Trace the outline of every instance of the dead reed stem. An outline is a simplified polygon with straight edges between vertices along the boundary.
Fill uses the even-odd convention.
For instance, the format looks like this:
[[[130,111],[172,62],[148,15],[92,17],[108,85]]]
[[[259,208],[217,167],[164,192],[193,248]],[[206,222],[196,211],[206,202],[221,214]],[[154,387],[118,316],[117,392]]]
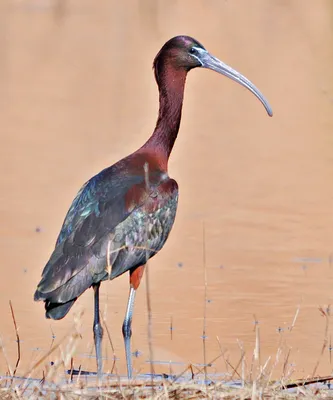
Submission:
[[[102,320],[107,333],[108,339],[112,350],[113,356],[113,362],[111,370],[111,375],[115,369],[117,376],[118,374],[118,373],[116,365],[116,356],[112,340],[111,335],[109,331],[108,327],[106,323],[106,319],[105,315],[103,315]]]
[[[233,372],[231,376],[230,381],[232,381],[235,375],[236,374],[240,380],[242,379],[241,375],[238,373],[238,369],[242,362],[243,357],[241,357],[236,366],[235,368],[233,365],[228,361],[230,360],[226,360],[226,361],[233,371]]]
[[[268,382],[270,382],[272,378],[273,373],[278,364],[279,364],[281,356],[283,352],[282,348],[283,342],[285,343],[285,339],[284,341],[285,335],[284,332],[281,332],[278,347],[276,352],[275,359],[271,368],[268,378]],[[282,382],[286,379],[287,375],[287,369],[288,363],[292,349],[289,346],[287,354],[284,361],[281,379]],[[297,308],[291,325],[289,331],[289,336],[295,326],[300,312],[301,307],[300,303]],[[291,376],[290,372],[288,373],[289,377]]]
[[[227,373],[229,373],[228,367],[230,367],[231,368],[233,372],[229,380],[230,381],[232,380],[235,374],[239,377],[240,381],[242,378],[240,374],[239,374],[237,370],[239,366],[242,361],[243,357],[241,357],[241,358],[236,367],[236,368],[233,366],[225,356],[226,350],[224,352],[222,349],[221,343],[219,338],[218,336],[216,337],[220,350],[221,356],[223,357],[226,367]]]
[[[172,380],[172,383],[174,383],[185,374],[188,370],[192,368],[192,366],[190,363],[185,369]]]
[[[255,322],[254,320],[255,326],[255,343],[254,356],[254,360],[260,364],[260,334],[259,323],[257,320],[256,316],[254,315]]]
[[[205,365],[207,365],[208,366],[212,366],[213,363],[223,356],[224,355],[220,354],[217,356]],[[197,374],[199,374],[203,372],[205,367],[205,366],[203,368],[199,368],[195,366],[194,366],[197,370]],[[193,369],[193,364],[191,364],[191,368],[192,374],[193,374],[192,379],[194,378]]]
[[[298,317],[300,310],[301,306],[299,305],[298,304],[297,310],[296,310],[294,318],[290,328],[290,332],[292,331],[296,323],[296,321]]]
[[[207,275],[206,254],[206,245],[205,228],[205,224],[203,221],[203,257],[204,279],[204,307],[203,328],[203,332],[202,336],[203,340],[203,348],[204,370],[205,382],[207,386],[207,369],[206,340],[206,329],[207,307]]]
[[[286,356],[284,362],[283,368],[282,377],[285,378],[287,374],[287,368],[288,364],[291,351],[291,348],[289,348]]]
[[[227,358],[226,360],[225,353],[228,351],[226,350],[223,351],[222,347],[219,337],[220,336],[216,336],[217,341],[219,346],[220,352],[222,356],[225,363],[225,365],[227,373],[229,372],[228,370],[229,364],[227,362]]]
[[[106,267],[109,277],[110,281],[111,280],[112,264],[111,266],[110,259],[110,248],[112,240],[111,238],[108,242],[107,249],[107,269]]]
[[[12,376],[13,379],[15,375],[19,364],[20,362],[21,357],[20,338],[18,332],[18,330],[14,312],[11,300],[9,300],[9,303],[11,311],[12,318],[15,330],[16,335],[17,347],[17,359],[16,363]]]
[[[55,337],[56,337],[52,328],[51,324],[50,323],[50,328],[52,336],[51,344],[50,345],[50,349],[51,349],[54,343]]]
[[[0,348],[2,352],[5,359],[5,360],[7,367],[8,372],[10,376],[14,375],[12,373],[12,369],[9,363],[9,362],[3,343],[1,336],[0,337]]]
[[[319,307],[319,312],[320,310],[321,315],[325,317],[325,324],[324,339],[322,347],[320,354],[316,363],[312,374],[312,378],[315,376],[317,369],[319,365],[320,361],[327,346],[328,340],[329,316],[330,318],[330,307],[329,305],[325,311],[322,307]]]
[[[283,385],[281,385],[280,389],[284,390],[293,388],[298,387],[305,386],[316,383],[321,383],[328,382],[333,380],[333,376],[324,376],[326,377],[322,377],[306,379],[297,380],[293,382]]]
[[[251,369],[252,385],[252,390],[251,399],[253,400],[257,398],[257,384],[259,383],[260,369],[261,364],[260,361],[260,336],[259,323],[256,317],[256,315],[254,315],[255,333],[255,347],[253,353]],[[255,366],[255,370],[254,372],[254,368]]]
[[[148,338],[149,354],[150,368],[152,383],[153,385],[154,370],[153,363],[153,358],[152,335],[152,313],[150,293],[149,269],[148,261],[149,257],[148,248],[148,242],[149,220],[149,216],[147,216],[146,225],[146,269],[145,275],[146,285],[146,298],[148,318]],[[147,162],[144,165],[145,183],[148,194],[150,190],[149,173],[149,166]],[[154,389],[152,384],[152,394],[154,394]]]
[[[245,385],[245,352],[243,347],[243,343],[241,341],[237,340],[239,348],[240,348],[241,354],[241,364],[242,368],[241,377],[241,382],[243,388]]]
[[[252,385],[252,389],[251,400],[255,400],[256,399],[257,385],[256,387],[257,382],[255,378]]]

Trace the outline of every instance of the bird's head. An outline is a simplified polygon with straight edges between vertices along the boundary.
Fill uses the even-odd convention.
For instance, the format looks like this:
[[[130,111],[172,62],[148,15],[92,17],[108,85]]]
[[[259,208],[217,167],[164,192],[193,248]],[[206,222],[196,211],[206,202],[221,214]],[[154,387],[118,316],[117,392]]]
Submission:
[[[269,116],[274,115],[268,102],[261,92],[257,89],[255,85],[244,76],[214,56],[207,51],[198,41],[191,37],[187,36],[176,36],[165,43],[155,58],[153,65],[157,82],[159,83],[161,76],[168,67],[174,70],[188,72],[193,68],[200,67],[210,69],[223,75],[237,82],[252,92],[261,102],[265,108]]]

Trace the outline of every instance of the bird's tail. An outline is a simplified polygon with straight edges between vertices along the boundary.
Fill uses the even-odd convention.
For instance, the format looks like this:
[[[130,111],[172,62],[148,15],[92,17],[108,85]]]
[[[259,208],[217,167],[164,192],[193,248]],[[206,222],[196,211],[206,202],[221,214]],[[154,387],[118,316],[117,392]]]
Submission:
[[[77,298],[71,300],[66,303],[55,303],[45,302],[46,318],[48,318],[56,320],[62,319],[68,313],[70,309],[73,305]]]
[[[34,295],[34,300],[37,301],[43,300],[45,302],[46,318],[48,318],[58,320],[63,318],[69,311],[77,299],[77,297],[73,298],[66,302],[61,302],[51,301],[42,293],[37,289]]]
[[[76,275],[63,285],[52,291],[46,293],[42,291],[43,287],[38,287],[34,295],[34,300],[37,301],[43,300],[45,302],[46,318],[56,319],[57,320],[62,318],[66,315],[77,299],[84,291],[92,285],[93,281],[91,275],[87,274],[82,270]]]

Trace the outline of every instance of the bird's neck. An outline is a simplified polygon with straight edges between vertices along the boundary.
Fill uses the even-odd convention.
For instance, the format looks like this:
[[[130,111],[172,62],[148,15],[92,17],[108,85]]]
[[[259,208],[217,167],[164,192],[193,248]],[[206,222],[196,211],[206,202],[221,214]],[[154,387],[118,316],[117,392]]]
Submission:
[[[174,67],[166,65],[164,69],[160,71],[158,76],[159,98],[160,105],[158,118],[155,130],[152,135],[144,145],[142,149],[156,151],[161,159],[162,162],[166,165],[178,134],[180,124],[185,84],[187,72],[182,69],[175,69]]]

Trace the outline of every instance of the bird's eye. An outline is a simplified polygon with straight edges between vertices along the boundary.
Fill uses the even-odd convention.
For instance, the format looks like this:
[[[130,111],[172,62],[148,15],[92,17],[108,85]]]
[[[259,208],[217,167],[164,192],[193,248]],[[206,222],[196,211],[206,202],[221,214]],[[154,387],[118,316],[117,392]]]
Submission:
[[[193,46],[190,50],[191,55],[192,54],[196,54],[197,53],[197,49],[194,47]]]

